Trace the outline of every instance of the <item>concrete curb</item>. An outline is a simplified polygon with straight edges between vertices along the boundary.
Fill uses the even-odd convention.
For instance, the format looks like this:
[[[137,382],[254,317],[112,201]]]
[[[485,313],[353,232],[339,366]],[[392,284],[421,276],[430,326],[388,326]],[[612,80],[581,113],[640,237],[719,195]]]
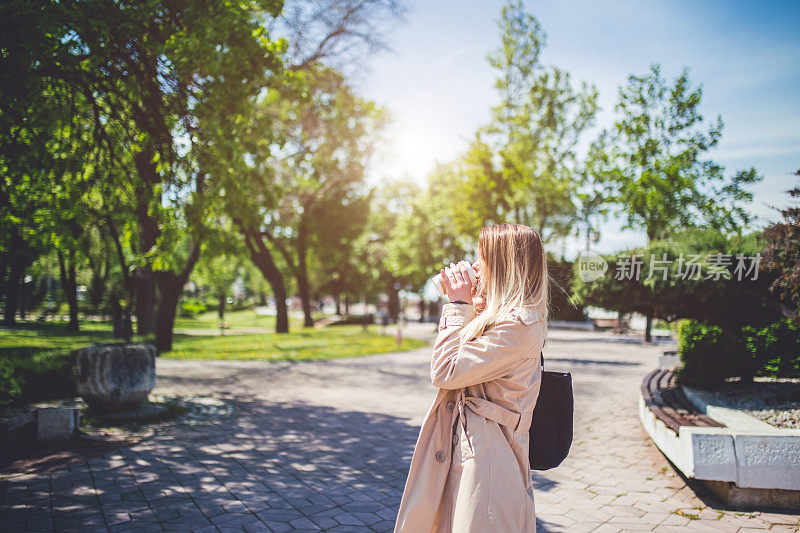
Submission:
[[[769,425],[767,430],[753,421],[764,423],[745,413],[710,405],[702,401],[699,395],[689,396],[691,389],[687,395],[693,403],[697,401],[697,407],[711,417],[728,425],[723,428],[681,426],[676,436],[646,405],[640,393],[639,398],[639,414],[643,426],[657,446],[686,476],[701,480],[731,482],[739,489],[777,489],[789,491],[800,491],[800,430],[775,428]]]

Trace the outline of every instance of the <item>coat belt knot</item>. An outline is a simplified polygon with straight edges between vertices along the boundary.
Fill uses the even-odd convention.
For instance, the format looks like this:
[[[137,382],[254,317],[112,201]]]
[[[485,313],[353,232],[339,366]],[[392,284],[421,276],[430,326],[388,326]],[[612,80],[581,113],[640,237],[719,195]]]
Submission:
[[[457,406],[459,419],[463,434],[472,453],[474,453],[472,443],[466,432],[466,423],[464,413],[464,407],[467,407],[474,412],[489,420],[491,420],[505,426],[517,429],[521,419],[521,415],[487,399],[474,396],[466,396],[465,390],[461,389],[458,394]]]

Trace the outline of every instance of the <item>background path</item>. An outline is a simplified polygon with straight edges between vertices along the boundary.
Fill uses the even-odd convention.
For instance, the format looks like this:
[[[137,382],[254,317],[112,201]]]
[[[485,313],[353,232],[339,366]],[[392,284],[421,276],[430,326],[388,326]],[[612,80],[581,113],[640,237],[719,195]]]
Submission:
[[[0,482],[0,531],[131,531],[135,530],[198,531],[391,531],[421,420],[436,392],[429,380],[429,347],[412,352],[316,362],[204,361],[158,360],[158,394],[216,396],[232,404],[234,413],[194,425],[176,423],[160,426],[150,439],[47,475],[12,476]],[[636,531],[685,532],[798,531],[798,513],[736,512],[697,497],[651,442],[638,421],[637,392],[642,377],[656,365],[659,353],[671,345],[645,346],[635,339],[588,332],[550,331],[545,369],[572,371],[575,396],[575,437],[570,456],[555,470],[534,473],[539,531],[598,532]],[[434,324],[416,325],[412,335],[433,337]]]

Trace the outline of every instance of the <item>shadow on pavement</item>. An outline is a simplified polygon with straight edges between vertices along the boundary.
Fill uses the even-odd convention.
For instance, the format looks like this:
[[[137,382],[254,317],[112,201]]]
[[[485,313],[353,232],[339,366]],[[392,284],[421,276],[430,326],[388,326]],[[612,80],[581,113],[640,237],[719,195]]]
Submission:
[[[267,402],[240,395],[231,399],[236,409],[232,415],[193,426],[178,424],[159,427],[151,438],[128,448],[122,448],[51,473],[0,481],[0,519],[9,530],[39,529],[76,532],[90,527],[120,529],[148,527],[187,530],[213,526],[269,527],[277,532],[318,527],[327,531],[392,531],[419,428],[398,417],[366,412],[342,411],[323,406]],[[536,473],[537,491],[551,490],[554,484]]]

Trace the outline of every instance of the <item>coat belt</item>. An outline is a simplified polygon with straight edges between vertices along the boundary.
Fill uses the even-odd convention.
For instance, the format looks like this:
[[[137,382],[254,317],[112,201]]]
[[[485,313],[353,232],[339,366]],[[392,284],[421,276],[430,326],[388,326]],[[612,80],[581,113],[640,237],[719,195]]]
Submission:
[[[475,396],[466,396],[463,388],[458,395],[457,405],[459,416],[459,422],[462,428],[464,438],[466,439],[472,453],[474,453],[474,450],[466,432],[466,426],[464,412],[464,407],[468,407],[471,410],[487,419],[498,423],[502,425],[516,429],[521,419],[521,415],[486,399]]]

